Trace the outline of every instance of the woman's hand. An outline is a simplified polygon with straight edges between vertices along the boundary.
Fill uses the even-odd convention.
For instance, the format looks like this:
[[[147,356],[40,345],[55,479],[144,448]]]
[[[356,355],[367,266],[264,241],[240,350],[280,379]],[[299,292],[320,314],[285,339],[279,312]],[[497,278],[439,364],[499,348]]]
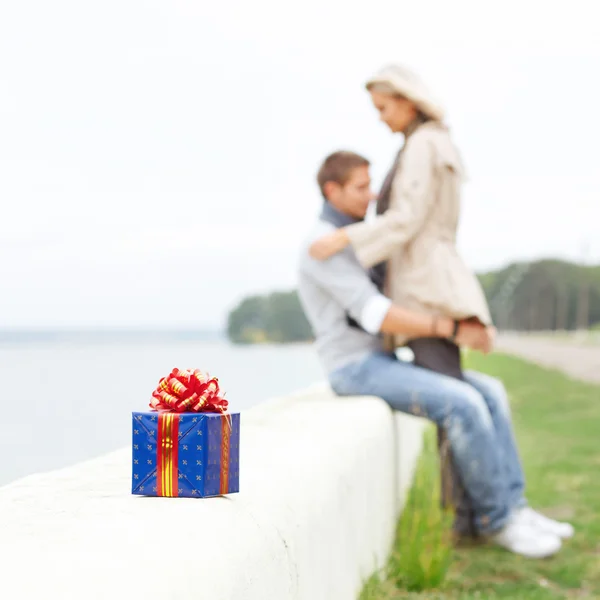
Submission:
[[[322,261],[327,259],[345,249],[349,244],[349,239],[344,229],[340,228],[334,232],[324,236],[316,241],[310,246],[309,251],[311,257]]]
[[[457,345],[464,346],[474,350],[478,350],[486,354],[492,351],[494,346],[496,334],[496,328],[491,326],[487,327],[478,322],[468,321],[461,321],[456,338]]]

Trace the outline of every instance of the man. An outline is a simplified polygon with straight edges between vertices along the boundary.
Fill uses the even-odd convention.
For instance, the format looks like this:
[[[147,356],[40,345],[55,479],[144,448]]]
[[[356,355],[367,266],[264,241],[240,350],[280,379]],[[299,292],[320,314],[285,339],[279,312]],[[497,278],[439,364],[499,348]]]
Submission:
[[[373,197],[367,159],[350,152],[337,152],[327,158],[319,171],[318,182],[325,200],[321,216],[301,256],[299,270],[299,293],[302,304],[315,334],[317,351],[334,391],[340,395],[374,395],[382,398],[394,409],[428,418],[445,430],[462,483],[472,501],[477,531],[511,552],[534,558],[543,558],[555,553],[561,548],[561,539],[573,535],[572,526],[548,519],[528,507],[523,497],[524,479],[514,439],[506,395],[501,382],[482,374],[466,372],[464,382],[398,360],[394,354],[384,351],[380,334],[399,334],[411,337],[440,337],[454,340],[460,345],[487,352],[492,346],[492,333],[478,324],[454,322],[448,318],[416,313],[394,305],[378,289],[349,248],[323,262],[310,257],[308,248],[312,242],[335,229],[362,220]]]

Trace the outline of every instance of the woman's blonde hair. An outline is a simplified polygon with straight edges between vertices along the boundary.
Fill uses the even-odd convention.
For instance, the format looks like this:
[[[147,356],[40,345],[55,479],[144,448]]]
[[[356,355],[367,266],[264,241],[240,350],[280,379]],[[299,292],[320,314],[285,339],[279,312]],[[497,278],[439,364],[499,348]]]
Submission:
[[[366,89],[370,92],[374,92],[384,94],[396,98],[407,100],[413,104],[417,112],[416,122],[423,123],[434,119],[428,115],[413,101],[395,90],[392,85],[386,82],[373,82],[366,85]]]
[[[412,102],[423,113],[435,120],[443,121],[445,112],[442,106],[429,89],[416,73],[401,64],[392,64],[383,68],[366,82],[366,87],[369,91],[382,93],[391,97],[404,98]]]

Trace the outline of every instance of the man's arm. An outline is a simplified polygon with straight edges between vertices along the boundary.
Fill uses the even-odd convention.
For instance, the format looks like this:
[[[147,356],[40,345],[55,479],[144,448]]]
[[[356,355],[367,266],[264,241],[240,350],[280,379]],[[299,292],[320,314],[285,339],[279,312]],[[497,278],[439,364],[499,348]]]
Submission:
[[[323,262],[305,255],[301,268],[303,273],[317,283],[321,289],[326,290],[365,330],[373,334],[384,333],[417,337],[454,338],[457,344],[488,352],[492,349],[495,330],[486,328],[477,323],[457,322],[448,317],[430,315],[409,310],[392,304],[390,300],[380,293],[359,263],[351,249],[347,249]]]
[[[415,337],[435,336],[440,337],[449,337],[453,334],[454,321],[444,317],[433,317],[429,315],[415,312],[392,305],[391,301],[379,292],[362,267],[351,249],[347,249],[325,261],[319,261],[306,256],[301,268],[305,276],[309,277],[325,290],[367,331],[373,334],[381,333],[390,333]]]
[[[455,322],[451,319],[447,317],[434,317],[423,313],[419,313],[391,304],[380,325],[380,332],[390,334],[403,335],[414,338],[419,337],[434,337],[451,338],[455,332]]]

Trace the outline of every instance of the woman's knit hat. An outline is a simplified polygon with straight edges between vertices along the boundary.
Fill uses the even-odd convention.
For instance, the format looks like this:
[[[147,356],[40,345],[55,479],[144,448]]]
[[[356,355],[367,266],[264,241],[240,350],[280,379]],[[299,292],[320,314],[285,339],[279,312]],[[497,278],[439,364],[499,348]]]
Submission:
[[[409,69],[399,64],[393,64],[385,67],[379,71],[366,82],[367,90],[378,84],[383,84],[393,92],[410,100],[427,116],[435,120],[442,121],[444,117],[444,110],[442,106],[420,78],[413,72]]]

